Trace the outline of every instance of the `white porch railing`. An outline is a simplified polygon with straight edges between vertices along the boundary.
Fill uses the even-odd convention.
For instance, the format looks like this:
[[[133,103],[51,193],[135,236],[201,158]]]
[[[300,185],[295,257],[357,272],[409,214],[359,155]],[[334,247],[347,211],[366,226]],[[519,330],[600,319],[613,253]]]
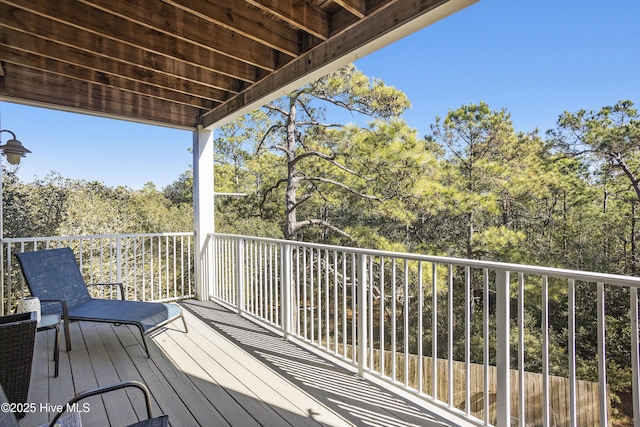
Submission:
[[[73,249],[84,277],[87,283],[123,283],[126,299],[148,301],[167,301],[194,297],[193,250],[193,233],[159,233],[157,234],[133,234],[3,239],[0,259],[3,267],[0,282],[0,315],[11,312],[19,299],[29,294],[13,254],[20,252],[69,246]],[[116,287],[103,292],[102,297],[115,297]]]
[[[352,365],[362,376],[371,375],[403,388],[477,424],[503,426],[612,425],[605,342],[610,332],[604,317],[613,305],[624,303],[625,323],[631,329],[630,342],[622,343],[628,350],[629,370],[632,374],[632,399],[636,426],[640,426],[638,350],[638,278],[530,266],[388,252],[239,236],[214,234],[209,236],[209,245],[201,260],[204,270],[211,274],[210,297],[277,328],[287,337],[301,340]],[[576,323],[583,309],[597,313],[592,320],[598,346],[590,351],[576,341],[576,329],[590,326]],[[581,381],[576,356],[578,348],[585,359],[593,361],[592,371],[598,373],[598,381]],[[558,354],[559,336],[551,325],[560,321],[567,327],[562,337],[563,361],[552,360],[550,356]],[[527,372],[524,367],[533,360],[539,361],[536,372]],[[587,298],[577,302],[576,289]],[[531,319],[532,306],[537,314]]]

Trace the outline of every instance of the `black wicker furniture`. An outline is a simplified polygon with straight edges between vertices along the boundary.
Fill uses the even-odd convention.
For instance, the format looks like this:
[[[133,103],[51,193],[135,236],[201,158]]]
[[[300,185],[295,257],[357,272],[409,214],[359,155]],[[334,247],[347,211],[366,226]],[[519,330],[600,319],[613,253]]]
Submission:
[[[13,314],[0,317],[0,383],[4,389],[10,403],[27,403],[33,358],[37,319],[36,312],[27,312],[29,313]],[[24,417],[24,412],[17,412],[16,416],[20,418]]]
[[[39,298],[42,305],[42,314],[61,313],[64,327],[67,351],[71,349],[69,329],[69,321],[84,321],[134,325],[139,329],[147,357],[150,356],[145,336],[172,321],[182,317],[185,333],[187,326],[180,307],[176,304],[124,300],[125,295],[119,283],[121,300],[98,299],[91,297],[72,250],[68,247],[63,248],[20,253],[16,254],[18,260],[31,295]]]

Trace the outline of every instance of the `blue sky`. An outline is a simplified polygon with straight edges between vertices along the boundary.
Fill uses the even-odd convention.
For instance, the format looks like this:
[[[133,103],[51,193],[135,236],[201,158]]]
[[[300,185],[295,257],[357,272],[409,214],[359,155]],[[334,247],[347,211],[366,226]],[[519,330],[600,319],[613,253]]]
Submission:
[[[507,108],[517,131],[531,131],[537,127],[543,132],[554,125],[562,111],[595,110],[623,99],[631,99],[640,108],[640,2],[636,0],[565,0],[526,2],[514,0],[482,0],[468,8],[358,61],[356,66],[370,76],[379,78],[408,94],[413,106],[404,118],[424,136],[437,115],[444,118],[448,111],[469,103],[486,102],[495,110]],[[12,130],[32,153],[24,159],[18,172],[24,182],[43,177],[53,170],[68,178],[100,181],[110,186],[123,185],[136,190],[151,181],[161,188],[171,183],[190,167],[192,137],[190,132],[43,109],[2,102],[0,106],[0,128]],[[6,142],[8,134],[2,133],[2,141]]]

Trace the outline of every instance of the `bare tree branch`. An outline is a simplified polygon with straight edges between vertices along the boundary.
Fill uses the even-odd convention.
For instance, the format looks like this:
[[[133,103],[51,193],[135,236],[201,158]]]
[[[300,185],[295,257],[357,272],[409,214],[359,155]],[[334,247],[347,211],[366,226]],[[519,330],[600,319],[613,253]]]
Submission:
[[[274,129],[283,128],[284,126],[275,124],[277,125],[272,125],[265,133],[258,144],[257,148],[256,149],[256,153],[260,152],[261,149],[277,149],[289,154],[288,149],[287,151],[284,147],[278,146],[273,146],[263,147],[263,145],[268,137]]]
[[[301,160],[305,158],[314,156],[320,158],[329,162],[340,169],[350,174],[361,178],[367,181],[372,181],[373,179],[369,177],[364,176],[340,163],[336,161],[336,154],[330,155],[332,156],[316,151],[308,151],[301,154],[292,160],[292,163],[295,164]]]
[[[298,125],[307,126],[313,126],[327,128],[335,127],[338,128],[344,127],[344,125],[343,124],[331,123],[322,123],[314,121],[298,121],[297,123]]]
[[[294,204],[291,209],[296,209],[305,202],[311,199],[312,198],[312,194],[308,194],[304,196]]]
[[[343,230],[331,224],[324,220],[318,219],[310,219],[305,221],[295,222],[294,227],[295,233],[304,227],[311,225],[317,225],[321,226],[326,227],[339,234],[350,239],[354,238]]]
[[[262,210],[263,206],[266,201],[267,197],[270,193],[278,188],[281,184],[286,183],[287,183],[288,179],[284,178],[280,179],[276,183],[265,190],[262,197],[262,200],[259,206],[259,209]]]
[[[268,104],[263,107],[267,109],[281,114],[285,116],[288,114],[285,110],[273,104]]]
[[[371,200],[375,200],[379,201],[381,198],[371,195],[362,193],[355,189],[347,185],[337,181],[330,179],[322,177],[312,176],[307,177],[302,177],[301,180],[310,181],[314,181],[326,183],[334,185],[343,189],[349,192],[365,199]]]

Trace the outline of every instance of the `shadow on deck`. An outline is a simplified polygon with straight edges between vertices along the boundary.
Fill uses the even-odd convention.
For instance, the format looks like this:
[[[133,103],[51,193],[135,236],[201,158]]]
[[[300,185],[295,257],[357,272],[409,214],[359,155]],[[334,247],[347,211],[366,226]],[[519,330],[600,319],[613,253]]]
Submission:
[[[61,351],[60,376],[54,379],[52,362],[53,332],[38,332],[29,399],[38,409],[20,421],[20,426],[35,426],[48,421],[48,405],[62,404],[75,394],[83,390],[124,380],[134,379],[144,382],[151,389],[154,414],[168,414],[171,426],[383,426],[388,427],[453,425],[450,421],[430,413],[376,385],[360,379],[352,373],[248,320],[214,303],[189,300],[182,303],[190,333],[184,334],[179,321],[155,333],[149,343],[151,358],[146,358],[137,331],[125,326],[80,322],[71,324],[73,352]],[[120,426],[133,423],[145,415],[142,397],[133,391],[121,391],[88,400],[89,410],[81,415],[86,426]]]

